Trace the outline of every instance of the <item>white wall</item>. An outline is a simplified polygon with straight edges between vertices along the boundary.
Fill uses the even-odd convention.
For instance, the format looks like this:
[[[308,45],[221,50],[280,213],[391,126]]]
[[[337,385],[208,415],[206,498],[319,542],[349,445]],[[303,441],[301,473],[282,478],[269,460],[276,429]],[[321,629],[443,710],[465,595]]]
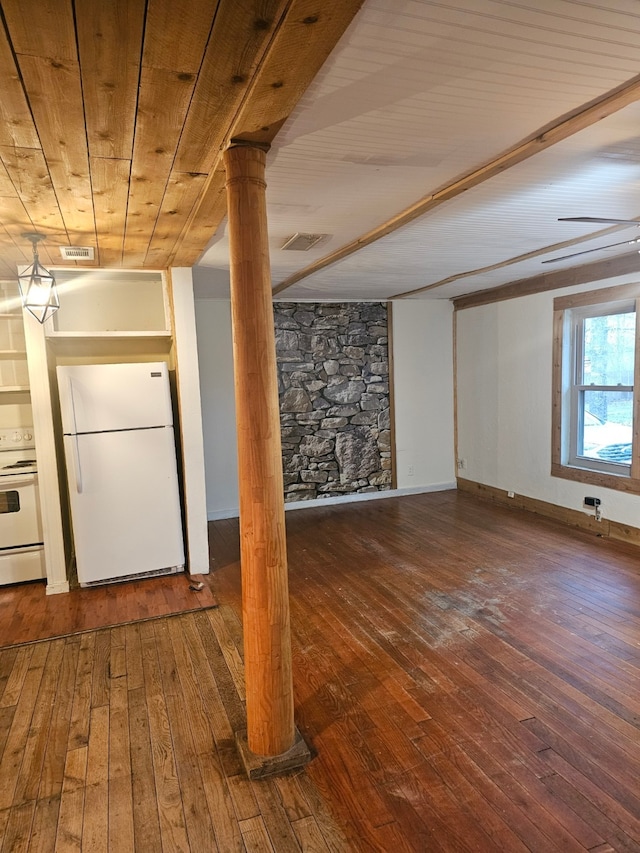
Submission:
[[[235,410],[230,300],[226,299],[205,299],[196,299],[196,323],[204,441],[207,509],[209,519],[235,516],[238,512],[237,449],[235,430]]]
[[[425,491],[455,487],[453,427],[452,308],[447,301],[414,300],[396,302],[393,306],[393,357],[398,475],[398,491]],[[200,371],[208,517],[212,519],[238,515],[237,461],[230,302],[224,298],[196,298],[196,322]],[[349,500],[384,498],[394,492],[378,492],[373,495],[349,496]],[[201,292],[206,292],[206,282],[200,282]],[[316,502],[301,502],[300,506],[309,506]],[[325,499],[322,503],[333,502],[341,499]],[[413,466],[413,474],[409,476],[409,466]]]
[[[634,277],[626,276],[619,279],[515,299],[457,312],[457,331],[458,457],[465,459],[466,467],[459,473],[467,479],[583,512],[583,499],[586,494],[601,497],[604,517],[635,526],[640,526],[640,497],[551,477],[552,326],[554,297],[632,281]]]
[[[453,377],[452,306],[447,300],[397,300],[392,305],[393,335],[393,363],[397,483],[399,490],[455,488],[453,404]]]

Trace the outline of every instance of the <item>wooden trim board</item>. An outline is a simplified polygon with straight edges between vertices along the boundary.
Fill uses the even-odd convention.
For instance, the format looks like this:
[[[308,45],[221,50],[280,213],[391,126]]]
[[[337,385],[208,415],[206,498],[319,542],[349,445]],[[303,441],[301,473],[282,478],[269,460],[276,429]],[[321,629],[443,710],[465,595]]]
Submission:
[[[640,283],[636,282],[624,285],[619,285],[554,298],[554,310],[562,311],[597,304],[620,301],[629,301],[640,297]]]
[[[452,298],[456,311],[535,294],[574,286],[640,272],[640,253],[635,252],[614,258],[609,258],[557,271],[544,273],[484,290]]]
[[[515,493],[513,498],[508,497],[508,491],[462,478],[457,478],[457,489],[484,499],[492,501],[501,505],[526,510],[557,521],[562,523],[594,534],[600,538],[607,538],[640,547],[640,528],[605,518],[599,522],[585,512],[564,507]]]
[[[454,458],[455,470],[458,470],[459,457],[458,450],[459,439],[458,430],[458,332],[457,313],[454,311],[452,315],[452,348],[453,370],[453,416],[454,438]]]
[[[392,476],[391,487],[394,491],[398,487],[397,451],[396,436],[395,383],[394,358],[394,348],[393,343],[394,335],[393,312],[393,304],[390,300],[385,303],[387,310],[387,357],[388,361],[390,425],[391,471]]]

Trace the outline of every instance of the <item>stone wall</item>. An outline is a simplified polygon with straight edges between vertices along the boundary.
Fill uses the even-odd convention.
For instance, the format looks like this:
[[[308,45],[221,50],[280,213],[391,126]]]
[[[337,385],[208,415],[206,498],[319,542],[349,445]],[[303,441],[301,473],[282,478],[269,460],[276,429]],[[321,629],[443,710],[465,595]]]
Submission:
[[[392,480],[387,309],[384,303],[297,304],[280,302],[274,304],[282,437],[285,501],[296,501],[390,489]]]

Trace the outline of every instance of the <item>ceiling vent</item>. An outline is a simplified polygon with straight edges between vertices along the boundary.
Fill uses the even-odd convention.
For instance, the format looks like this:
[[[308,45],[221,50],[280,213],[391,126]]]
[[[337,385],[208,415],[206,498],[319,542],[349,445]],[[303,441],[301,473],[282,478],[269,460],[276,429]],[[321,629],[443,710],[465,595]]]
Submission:
[[[72,247],[60,247],[60,252],[64,260],[94,260],[94,247]]]
[[[284,250],[295,251],[306,251],[331,236],[327,234],[313,234],[297,232],[292,236],[280,247]]]

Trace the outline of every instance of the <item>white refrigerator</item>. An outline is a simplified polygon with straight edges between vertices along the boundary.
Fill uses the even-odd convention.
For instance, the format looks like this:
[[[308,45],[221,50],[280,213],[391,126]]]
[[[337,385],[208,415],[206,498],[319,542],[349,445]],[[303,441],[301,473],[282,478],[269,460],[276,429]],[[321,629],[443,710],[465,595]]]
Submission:
[[[73,365],[57,367],[63,435],[78,578],[82,586],[143,575],[175,572],[184,568],[184,548],[170,390],[167,364],[157,363]]]

